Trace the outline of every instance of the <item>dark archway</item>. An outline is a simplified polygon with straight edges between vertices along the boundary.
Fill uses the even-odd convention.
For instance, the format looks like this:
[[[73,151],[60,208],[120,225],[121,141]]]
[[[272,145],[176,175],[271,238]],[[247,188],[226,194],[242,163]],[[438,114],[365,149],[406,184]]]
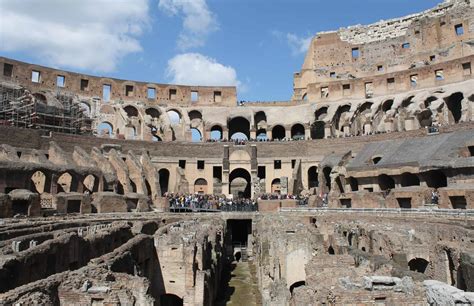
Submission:
[[[337,130],[342,130],[343,124],[342,119],[344,119],[344,114],[350,112],[351,106],[349,105],[342,105],[344,106],[340,106],[336,112],[336,113],[333,119],[334,125]]]
[[[214,125],[211,129],[211,135],[210,133],[211,140],[222,140],[223,135],[223,131],[221,126],[217,125]]]
[[[268,140],[267,133],[266,134],[266,129],[262,128],[258,130],[257,129],[256,136],[257,140],[260,141],[264,141]]]
[[[273,127],[272,132],[272,139],[275,140],[281,140],[285,138],[285,133],[286,135],[285,129],[284,127],[280,125],[277,125]]]
[[[125,112],[126,112],[128,117],[138,117],[138,112],[137,108],[133,107],[135,106],[128,105],[123,108]]]
[[[420,185],[420,181],[417,175],[415,174],[410,173],[406,172],[401,175],[401,186],[404,187],[414,186],[418,186]]]
[[[464,97],[463,93],[458,92],[453,94],[446,98],[445,99],[446,104],[451,114],[454,121],[454,123],[458,123],[460,121],[462,114],[462,103],[461,103]],[[450,119],[450,123],[452,123],[451,121]]]
[[[267,120],[267,118],[265,112],[261,111],[260,111],[256,113],[254,117],[255,127],[257,130],[261,128],[266,124]]]
[[[323,172],[325,180],[326,185],[329,191],[331,190],[331,179],[330,175],[332,171],[332,168],[328,167],[324,167],[326,168],[323,168]]]
[[[427,109],[419,113],[417,116],[418,121],[421,127],[428,127],[432,125],[432,114],[431,110]]]
[[[421,273],[425,273],[429,263],[428,261],[422,258],[415,258],[411,260],[410,260],[408,264],[411,271],[415,271]]]
[[[311,127],[311,138],[314,139],[324,139],[325,137],[325,123],[322,121],[317,121],[313,123]]]
[[[280,178],[276,178],[272,181],[271,186],[271,192],[274,193],[278,193],[278,195],[281,191],[281,182]]]
[[[161,192],[162,195],[167,192],[168,192],[169,178],[170,174],[169,170],[165,169],[160,169],[159,172],[159,181]]]
[[[202,116],[201,112],[197,111],[198,110],[193,110],[188,113],[189,119],[192,121],[197,119],[198,120],[202,120]]]
[[[335,255],[335,251],[333,247],[331,246],[329,246],[328,250],[328,254],[331,255]]]
[[[327,116],[328,108],[329,107],[321,107],[320,109],[316,110],[315,115],[315,121],[321,121]]]
[[[383,101],[382,107],[382,111],[385,112],[389,111],[392,108],[394,101],[395,100],[391,99],[389,100],[388,100],[384,102]]]
[[[163,306],[182,306],[183,304],[183,299],[179,298],[178,296],[171,294],[164,294],[160,296],[160,305]]]
[[[431,188],[436,188],[447,187],[447,178],[445,174],[442,171],[438,170],[433,170],[426,172],[422,175],[425,179],[427,186]]]
[[[291,131],[291,138],[295,140],[304,140],[305,138],[305,129],[303,125],[301,124],[296,124],[292,126]]]
[[[242,117],[235,117],[228,122],[229,134],[229,138],[233,139],[231,137],[235,135],[233,134],[241,133],[247,137],[247,139],[250,139],[250,124],[248,120]]]
[[[145,113],[150,116],[154,119],[156,119],[160,117],[160,113],[159,110],[158,110],[154,108],[149,108],[145,110]]]
[[[294,289],[299,287],[304,286],[306,285],[305,281],[299,281],[294,283],[290,286],[290,288],[289,289],[291,294],[293,294]]]
[[[319,187],[318,172],[317,167],[315,166],[313,166],[308,169],[308,174],[307,172],[308,178],[308,187],[309,189],[317,187]]]
[[[235,196],[233,198],[251,198],[251,177],[250,173],[246,170],[242,168],[237,168],[230,173],[229,178],[229,193]]]
[[[396,188],[395,187],[395,183],[394,179],[387,175],[383,174],[378,176],[378,180],[379,188],[383,191],[385,191]]]

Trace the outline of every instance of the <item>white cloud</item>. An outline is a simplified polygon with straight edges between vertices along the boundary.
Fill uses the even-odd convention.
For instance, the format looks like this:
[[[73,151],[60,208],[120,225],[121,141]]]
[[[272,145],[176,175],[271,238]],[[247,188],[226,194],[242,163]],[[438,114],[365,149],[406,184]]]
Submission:
[[[294,34],[288,33],[286,35],[287,42],[290,47],[291,50],[293,55],[305,54],[308,50],[312,39],[312,36],[306,37],[300,37]]]
[[[185,53],[183,54],[179,54],[168,61],[167,76],[174,84],[202,86],[241,86],[241,82],[237,78],[237,73],[233,67],[223,65],[219,63],[214,59],[198,53]]]
[[[215,16],[209,9],[205,0],[159,0],[159,8],[173,16],[181,14],[184,16],[183,25],[183,29],[178,39],[178,49],[185,50],[196,47],[200,47],[204,45],[208,35],[218,29],[218,24]]]
[[[148,0],[56,0],[23,0],[19,1],[5,0],[0,0],[2,15],[0,22],[0,51],[19,51],[35,56],[49,65],[85,69],[96,71],[107,72],[113,71],[120,60],[128,54],[142,50],[138,38],[148,26],[149,18],[149,11]]]
[[[301,37],[292,33],[283,33],[279,31],[274,31],[273,30],[272,35],[279,39],[279,40],[286,41],[286,42],[290,48],[292,55],[296,56],[301,54],[305,54],[308,50],[311,43],[312,39],[313,36],[311,35],[307,37]]]

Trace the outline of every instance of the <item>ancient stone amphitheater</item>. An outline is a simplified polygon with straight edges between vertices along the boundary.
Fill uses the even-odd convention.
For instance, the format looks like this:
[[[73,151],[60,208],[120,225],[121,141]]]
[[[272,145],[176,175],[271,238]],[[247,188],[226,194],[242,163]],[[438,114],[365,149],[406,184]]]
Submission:
[[[0,218],[0,305],[438,305],[472,305],[474,301],[474,84],[472,69],[474,54],[474,3],[470,0],[448,0],[425,12],[364,26],[359,25],[314,35],[301,71],[294,74],[294,92],[291,101],[238,102],[235,87],[200,87],[127,81],[63,71],[0,57]]]

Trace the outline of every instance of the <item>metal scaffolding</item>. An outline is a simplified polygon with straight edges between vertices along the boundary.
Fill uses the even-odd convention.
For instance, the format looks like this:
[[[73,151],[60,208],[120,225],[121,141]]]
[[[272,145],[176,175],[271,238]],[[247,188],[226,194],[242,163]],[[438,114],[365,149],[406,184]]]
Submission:
[[[55,96],[55,101],[59,106],[48,105],[46,99],[43,95],[39,94],[32,95],[20,86],[14,84],[4,83],[0,82],[0,125],[4,125],[45,130],[64,133],[77,134],[92,134],[92,119],[87,117],[78,103],[74,103],[74,96],[70,94],[58,91]]]

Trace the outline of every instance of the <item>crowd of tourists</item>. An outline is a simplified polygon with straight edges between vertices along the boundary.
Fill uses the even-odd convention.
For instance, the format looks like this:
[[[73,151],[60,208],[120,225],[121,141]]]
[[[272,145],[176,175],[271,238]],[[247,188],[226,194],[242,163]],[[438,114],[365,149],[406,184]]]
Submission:
[[[300,206],[305,206],[308,204],[309,196],[305,195],[306,196],[288,194],[272,193],[265,193],[258,196],[258,200],[296,200]]]
[[[169,202],[169,207],[173,209],[181,209],[204,210],[238,211],[257,211],[257,204],[254,200],[248,199],[230,199],[223,195],[188,194],[180,193],[176,194],[168,193],[165,195]]]
[[[231,140],[225,139],[208,139],[207,142],[215,143],[217,142],[228,143],[230,142],[235,144],[236,145],[244,145],[248,143],[259,142],[287,142],[305,140],[303,136],[299,137],[289,138],[286,137],[281,139],[274,139],[262,138],[252,139],[254,138],[248,139],[229,139]],[[309,137],[308,140],[310,140]]]

